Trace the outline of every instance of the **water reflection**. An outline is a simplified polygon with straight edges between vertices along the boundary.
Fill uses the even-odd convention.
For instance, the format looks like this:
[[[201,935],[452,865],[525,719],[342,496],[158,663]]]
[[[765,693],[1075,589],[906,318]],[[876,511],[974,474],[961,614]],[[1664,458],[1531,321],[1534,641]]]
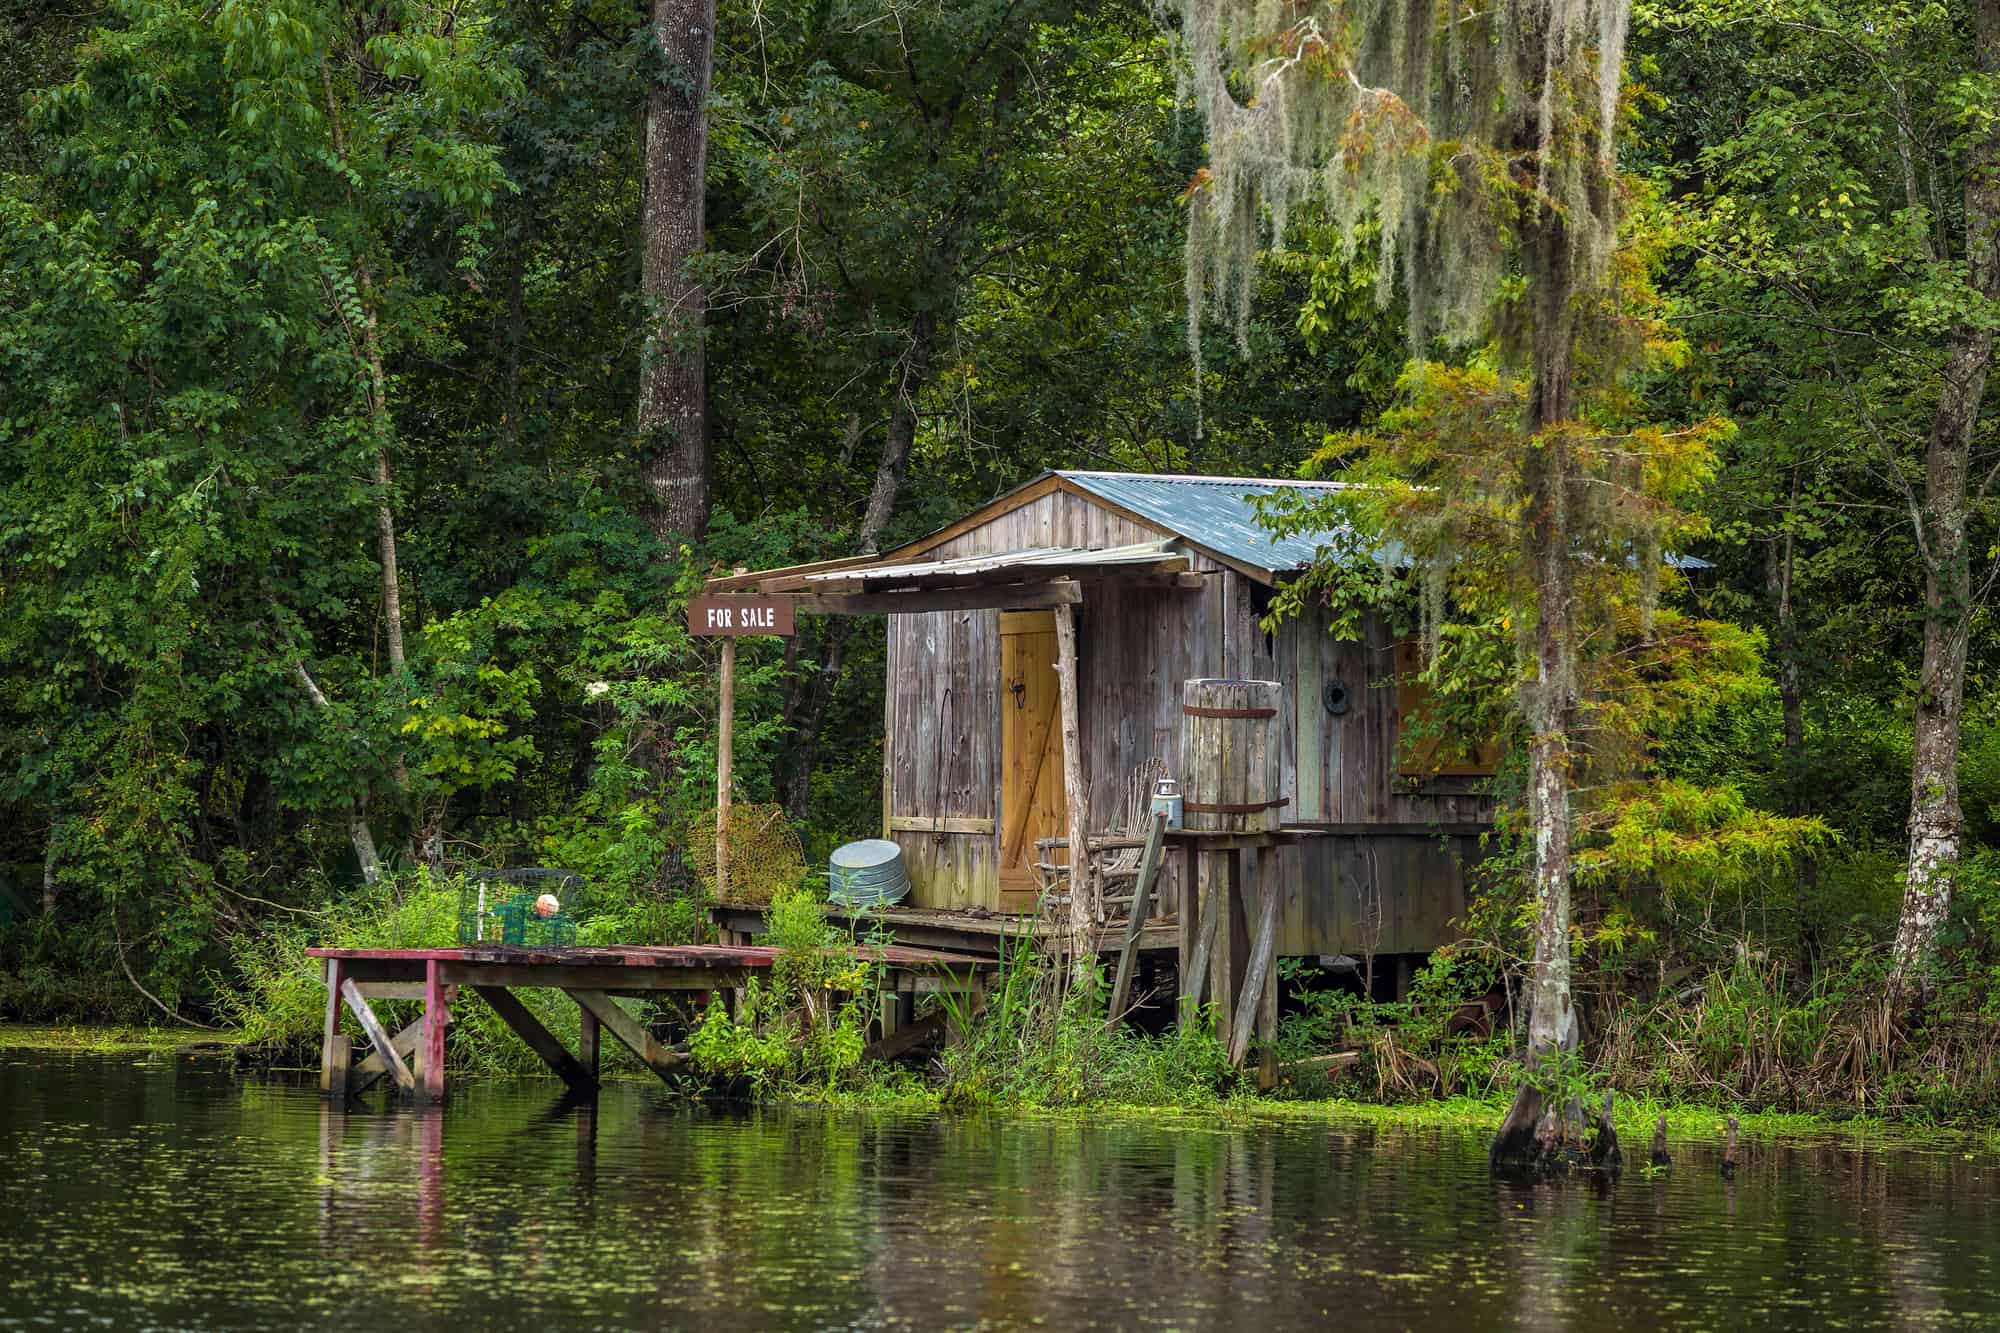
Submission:
[[[1231,1126],[1204,1120],[1074,1120],[774,1111],[725,1114],[678,1109],[644,1086],[614,1087],[596,1107],[559,1100],[547,1084],[460,1085],[448,1108],[334,1110],[303,1085],[247,1081],[184,1060],[0,1055],[0,1250],[35,1259],[0,1269],[0,1327],[163,1324],[217,1328],[365,1322],[415,1326],[820,1327],[1059,1326],[1289,1327],[1329,1321],[1360,1328],[1866,1327],[1991,1320],[2000,1310],[1991,1272],[2000,1247],[1995,1161],[1982,1153],[1749,1144],[1735,1182],[1718,1178],[1715,1144],[1678,1144],[1672,1177],[1629,1176],[1613,1189],[1497,1181],[1487,1174],[1481,1132],[1378,1132],[1348,1125]]]

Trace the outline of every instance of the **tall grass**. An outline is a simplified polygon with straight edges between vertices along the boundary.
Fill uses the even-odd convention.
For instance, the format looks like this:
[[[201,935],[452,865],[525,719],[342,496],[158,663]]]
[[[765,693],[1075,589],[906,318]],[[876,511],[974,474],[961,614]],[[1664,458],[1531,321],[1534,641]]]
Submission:
[[[954,1025],[965,1037],[942,1055],[942,1098],[947,1105],[993,1105],[1072,1106],[1100,1102],[1159,1105],[1207,1105],[1241,1086],[1241,1074],[1230,1066],[1224,1049],[1200,1014],[1159,1039],[1107,1024],[1108,985],[1100,968],[1090,968],[1079,977],[1070,977],[1067,963],[1025,939],[1009,942],[982,1015],[970,1015],[957,997],[944,997]]]

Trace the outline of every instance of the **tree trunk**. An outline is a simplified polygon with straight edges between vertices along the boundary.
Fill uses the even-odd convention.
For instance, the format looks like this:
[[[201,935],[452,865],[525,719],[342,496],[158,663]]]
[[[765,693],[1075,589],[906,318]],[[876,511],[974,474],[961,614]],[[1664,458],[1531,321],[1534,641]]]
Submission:
[[[662,540],[700,536],[706,530],[710,506],[710,468],[703,341],[706,306],[706,288],[689,273],[690,262],[703,245],[707,130],[705,109],[711,81],[715,0],[652,0],[654,36],[673,72],[652,86],[646,120],[642,287],[655,325],[642,370],[637,417],[641,476],[649,525]]]
[[[397,539],[393,505],[393,472],[387,448],[383,445],[376,452],[376,480],[379,492],[377,504],[377,530],[385,645],[390,671],[394,674],[404,671],[406,660],[400,598],[400,582]],[[395,762],[399,786],[408,786],[399,749]]]
[[[356,854],[364,882],[371,885],[378,882],[381,875],[379,859],[371,831],[364,816],[360,801],[350,803],[346,817],[351,844]],[[316,709],[324,710],[330,707],[329,701],[301,661],[294,664],[294,673],[308,699]]]
[[[910,345],[897,367],[895,397],[882,452],[858,536],[857,549],[860,554],[876,554],[905,477],[919,423],[918,400],[930,376],[936,333],[936,317],[926,310],[913,320]],[[818,670],[805,688],[801,703],[790,723],[792,765],[781,797],[790,817],[797,821],[805,820],[819,736],[844,664],[845,651],[853,628],[852,617],[833,617],[824,632]]]
[[[513,232],[506,298],[506,327],[500,331],[505,350],[502,374],[502,403],[501,436],[503,444],[510,454],[518,454],[522,439],[521,406],[522,350],[525,335],[524,283],[526,262],[536,226],[532,200],[523,200]]]
[[[882,454],[863,519],[858,550],[863,554],[875,554],[881,534],[886,528],[907,470],[919,422],[918,397],[930,378],[936,331],[936,315],[927,309],[916,315],[911,327],[910,343],[897,372],[895,397]]]
[[[1925,561],[1924,647],[1915,709],[1906,891],[1894,948],[1891,995],[1900,1020],[1913,1019],[1932,987],[1931,968],[1939,935],[1949,910],[1963,834],[1958,773],[1971,592],[1968,528],[1968,478],[1971,450],[1993,351],[1993,333],[1985,321],[1967,321],[1949,334],[1941,391],[1927,445],[1920,538]],[[2000,302],[2000,126],[1992,126],[1969,146],[1964,194],[1969,286],[1983,303]],[[2000,0],[1980,0],[1975,17],[1978,66],[1984,74],[2000,72]]]
[[[1794,568],[1794,537],[1789,531],[1766,543],[1766,583],[1773,629],[1772,642],[1782,715],[1782,751],[1784,807],[1787,814],[1800,815],[1804,807],[1803,708],[1802,681],[1792,591]]]
[[[367,398],[371,432],[375,441],[376,519],[385,649],[392,674],[402,674],[406,661],[403,623],[401,611],[398,548],[394,510],[394,482],[390,451],[394,436],[377,315],[378,303],[367,260],[356,258],[353,270],[362,318],[358,337],[368,375]],[[321,72],[331,138],[337,160],[345,167],[347,151],[327,58],[321,57]],[[391,773],[398,790],[407,793],[408,777],[403,748],[398,744],[391,755]]]
[[[1571,733],[1575,698],[1574,593],[1569,521],[1570,445],[1563,428],[1574,418],[1573,337],[1570,312],[1571,273],[1567,244],[1560,221],[1545,212],[1529,255],[1534,307],[1532,386],[1525,427],[1542,438],[1523,475],[1528,520],[1523,542],[1536,587],[1535,662],[1526,702],[1532,736],[1529,752],[1529,809],[1534,851],[1533,880],[1537,909],[1529,992],[1528,1038],[1523,1079],[1490,1153],[1496,1166],[1521,1166],[1539,1163],[1550,1145],[1537,1140],[1537,1130],[1550,1112],[1536,1078],[1547,1060],[1577,1044],[1570,983],[1570,919],[1573,759]]]
[[[59,821],[52,812],[42,874],[41,908],[45,916],[55,912],[58,898],[58,883],[56,873],[59,857]]]

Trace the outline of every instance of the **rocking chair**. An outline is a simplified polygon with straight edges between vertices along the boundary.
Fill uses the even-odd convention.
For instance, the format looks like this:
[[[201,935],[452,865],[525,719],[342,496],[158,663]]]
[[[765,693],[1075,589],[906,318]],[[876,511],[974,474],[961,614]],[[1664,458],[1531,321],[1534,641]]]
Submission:
[[[1150,813],[1152,792],[1158,780],[1167,775],[1167,764],[1156,756],[1142,761],[1129,776],[1117,825],[1106,834],[1089,836],[1087,882],[1095,890],[1092,915],[1100,925],[1129,917]],[[1044,897],[1067,897],[1071,867],[1053,862],[1052,851],[1069,848],[1067,837],[1039,839],[1037,868]]]

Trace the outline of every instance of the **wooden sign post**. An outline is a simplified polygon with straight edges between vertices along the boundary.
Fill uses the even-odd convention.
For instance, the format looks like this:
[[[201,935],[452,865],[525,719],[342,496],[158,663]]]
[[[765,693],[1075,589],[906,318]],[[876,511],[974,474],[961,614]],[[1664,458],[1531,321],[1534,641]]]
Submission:
[[[729,852],[727,836],[732,804],[735,639],[745,635],[791,637],[795,632],[795,604],[789,599],[765,596],[720,594],[696,596],[689,601],[689,630],[696,637],[721,637],[717,739],[716,899],[727,902],[729,883]]]

